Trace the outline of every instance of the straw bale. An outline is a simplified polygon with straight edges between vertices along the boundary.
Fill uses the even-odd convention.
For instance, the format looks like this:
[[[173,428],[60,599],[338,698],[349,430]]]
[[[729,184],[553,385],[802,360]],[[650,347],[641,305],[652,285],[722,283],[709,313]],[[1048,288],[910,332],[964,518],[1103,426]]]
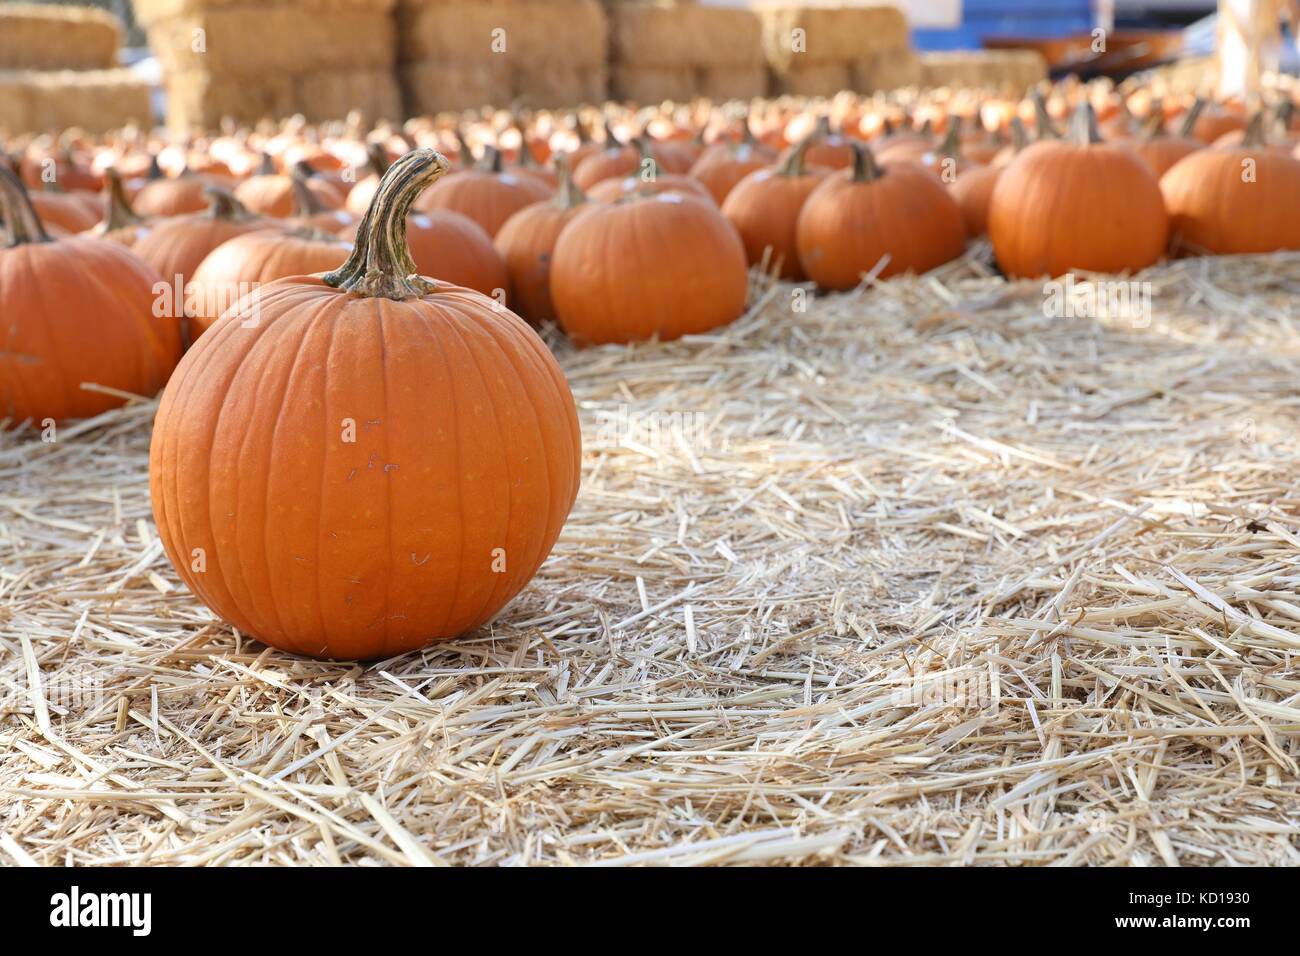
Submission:
[[[150,87],[128,69],[77,71],[0,71],[0,129],[7,129],[10,133],[59,131],[69,127],[79,127],[95,134],[135,122],[147,126],[152,125],[153,115]]]
[[[618,64],[611,68],[610,83],[610,94],[612,99],[640,104],[657,103],[665,100],[688,101],[698,95],[698,70],[685,66],[662,67],[630,66]]]
[[[769,63],[780,69],[788,69],[801,60],[811,63],[847,62],[865,57],[872,51],[906,46],[910,43],[906,16],[897,7],[872,5],[856,6],[833,4],[763,2],[754,7],[761,23],[763,47]],[[796,51],[795,30],[803,30],[803,50]]]
[[[165,78],[167,125],[173,129],[182,130],[192,127],[215,128],[226,116],[245,122],[254,122],[263,118],[279,118],[291,115],[297,111],[298,104],[295,80],[289,74],[265,73],[254,82],[238,77],[218,77],[203,70],[168,74]]]
[[[43,70],[91,70],[108,69],[117,65],[117,56],[122,38],[121,24],[111,13],[96,9],[61,5],[13,4],[0,4],[0,70],[32,69]]]
[[[535,67],[518,67],[511,70],[511,99],[531,108],[539,108],[575,106],[584,103],[600,103],[608,97],[608,72],[606,67],[569,66],[557,65]]]
[[[149,44],[166,73],[206,71],[218,76],[235,75],[256,78],[268,70],[292,73],[386,67],[393,63],[395,46],[394,21],[388,12],[369,8],[316,10],[284,5],[262,7],[246,6],[197,12],[155,21],[148,29]]]
[[[920,74],[919,82],[926,87],[954,86],[1000,88],[1006,86],[1022,90],[1046,78],[1048,74],[1047,63],[1041,54],[1033,50],[989,50],[985,51],[951,51],[923,53],[919,58]]]
[[[561,63],[571,66],[599,66],[607,61],[608,25],[604,11],[596,0],[402,0],[397,9],[398,59],[404,63],[435,59],[459,64],[486,63],[503,58],[515,66],[537,67],[546,64]]]
[[[1150,291],[1148,317],[1104,310],[1094,318],[1046,316],[1042,281],[1005,282],[980,244],[936,273],[792,301],[793,287],[753,278],[750,311],[732,326],[674,342],[578,349],[544,329],[576,400],[583,442],[581,491],[559,540],[532,583],[491,622],[461,640],[368,664],[311,661],[265,647],[212,616],[180,582],[162,551],[149,503],[148,450],[156,401],[146,400],[58,430],[57,441],[0,430],[0,789],[12,813],[0,838],[0,865],[453,865],[1294,866],[1300,798],[1300,436],[1294,421],[1300,369],[1300,253],[1171,261],[1134,277]],[[1078,277],[1095,294],[1111,277]]]
[[[907,47],[899,47],[879,51],[853,62],[851,81],[853,89],[862,92],[873,92],[879,90],[891,90],[918,85],[924,80],[921,60],[914,51]]]
[[[365,123],[372,124],[379,120],[400,120],[403,116],[401,96],[395,75],[387,69],[363,69],[323,72],[295,77],[294,93],[297,113],[301,113],[312,122],[342,119],[354,111],[359,113]]]
[[[503,60],[469,64],[458,64],[432,59],[403,65],[398,70],[405,110],[409,115],[434,114],[444,111],[455,111],[489,105],[502,106],[510,103],[513,98],[511,71]]]
[[[708,67],[698,71],[698,95],[716,100],[749,99],[768,95],[769,74],[765,65],[760,64],[753,66],[730,66]]]
[[[282,8],[290,8],[311,16],[332,13],[392,13],[397,0],[133,0],[133,9],[136,21],[145,29],[156,23],[176,18],[218,11],[240,10],[269,11]]]
[[[776,94],[806,96],[832,96],[839,92],[853,87],[853,68],[849,61],[824,63],[810,62],[798,62],[798,69],[772,70],[772,82],[773,90]]]
[[[646,5],[620,5],[610,10],[610,60],[621,66],[669,67],[676,66],[756,66],[764,61],[760,19],[749,9],[690,5],[669,7]]]

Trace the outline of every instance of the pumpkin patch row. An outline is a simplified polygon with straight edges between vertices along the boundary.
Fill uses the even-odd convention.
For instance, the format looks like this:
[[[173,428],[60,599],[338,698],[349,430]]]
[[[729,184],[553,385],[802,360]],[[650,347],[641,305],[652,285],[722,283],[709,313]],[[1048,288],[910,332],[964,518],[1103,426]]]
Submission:
[[[97,140],[75,132],[8,145],[13,159],[0,163],[0,212],[8,242],[0,252],[0,417],[15,425],[85,418],[164,387],[149,462],[155,516],[167,554],[189,589],[226,621],[277,647],[314,656],[374,659],[466,632],[488,620],[529,581],[555,542],[577,494],[581,442],[573,399],[558,363],[532,326],[554,322],[579,345],[670,339],[721,327],[745,312],[751,268],[830,291],[934,268],[963,255],[971,238],[987,233],[999,267],[1012,278],[1140,270],[1166,255],[1300,250],[1300,133],[1288,101],[1254,109],[1068,84],[1014,102],[954,94],[902,104],[885,99],[755,103],[744,114],[705,105],[602,114],[423,119],[400,129],[311,128],[302,123],[166,142],[129,131]]]

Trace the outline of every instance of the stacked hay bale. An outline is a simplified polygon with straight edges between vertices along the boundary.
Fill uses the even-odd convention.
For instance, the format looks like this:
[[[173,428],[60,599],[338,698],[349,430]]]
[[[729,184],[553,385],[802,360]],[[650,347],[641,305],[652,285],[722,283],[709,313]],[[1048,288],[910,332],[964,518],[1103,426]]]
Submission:
[[[116,18],[103,11],[77,7],[24,4],[0,4],[0,129],[11,133],[52,131],[74,126],[96,133],[131,122],[150,123],[152,116],[148,86],[127,70],[115,68],[122,30]]]
[[[921,75],[920,84],[927,87],[945,87],[959,86],[994,89],[1009,88],[1019,92],[1046,78],[1048,74],[1047,62],[1041,54],[1033,50],[986,50],[982,51],[958,51],[925,53],[920,56]]]
[[[644,104],[666,100],[684,101],[700,95],[716,100],[745,99],[766,95],[768,83],[758,17],[749,9],[666,2],[607,2],[610,25],[611,96]]]
[[[516,101],[528,107],[545,108],[600,101],[606,98],[608,23],[598,0],[399,0],[397,10],[398,60],[402,91],[409,114],[426,114],[491,105],[504,106]]]
[[[168,124],[174,128],[213,127],[227,116],[244,121],[300,113],[314,121],[338,119],[358,110],[367,121],[398,118],[402,110],[393,68],[395,46],[393,0],[135,0],[135,12],[164,71]]]
[[[920,62],[910,45],[907,21],[903,13],[893,6],[822,2],[787,3],[765,1],[755,5],[762,24],[763,47],[777,93],[810,96],[830,96],[847,89],[869,92],[916,85],[921,77]]]

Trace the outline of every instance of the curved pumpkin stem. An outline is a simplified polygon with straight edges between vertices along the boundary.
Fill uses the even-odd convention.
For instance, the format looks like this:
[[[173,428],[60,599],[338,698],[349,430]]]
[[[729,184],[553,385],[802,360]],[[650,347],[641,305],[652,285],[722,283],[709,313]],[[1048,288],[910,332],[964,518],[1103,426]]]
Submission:
[[[1241,147],[1252,148],[1264,147],[1267,143],[1265,115],[1263,110],[1258,110],[1250,117],[1241,143]]]
[[[390,165],[387,154],[384,148],[381,144],[372,142],[367,147],[367,156],[369,164],[378,176],[382,177]]]
[[[434,290],[434,284],[419,276],[407,245],[407,215],[413,202],[432,183],[451,169],[451,164],[443,155],[432,149],[425,148],[410,152],[391,165],[382,178],[371,203],[358,228],[353,252],[343,267],[322,277],[327,285],[365,297],[401,300],[425,295]]]
[[[53,241],[46,231],[42,222],[31,203],[25,187],[19,178],[4,165],[0,163],[0,211],[10,236],[9,247],[30,243]]]
[[[1090,102],[1085,99],[1080,104],[1071,118],[1069,133],[1067,139],[1072,145],[1086,146],[1103,142],[1098,129],[1095,112]]]
[[[1197,97],[1184,116],[1179,131],[1180,138],[1191,138],[1197,122],[1206,105],[1206,101],[1202,97]]]
[[[554,164],[559,176],[559,184],[554,202],[555,206],[562,210],[571,209],[586,202],[587,198],[580,188],[573,182],[571,168],[567,155],[558,155],[555,160]]]
[[[1040,90],[1035,89],[1031,94],[1031,99],[1035,114],[1037,129],[1037,139],[1060,139],[1061,135],[1053,123],[1044,98]]]
[[[778,175],[798,177],[805,175],[806,167],[806,153],[813,140],[813,134],[809,134],[798,141],[778,169]]]
[[[144,220],[134,212],[127,197],[119,174],[115,169],[109,168],[104,173],[105,179],[104,200],[105,212],[103,220],[92,230],[95,235],[102,236],[114,231],[141,224]]]
[[[883,176],[884,172],[877,163],[871,149],[864,144],[855,141],[850,144],[854,153],[851,181],[860,183],[865,182],[874,182]]]
[[[329,211],[327,207],[309,187],[308,182],[315,173],[305,161],[298,161],[291,171],[290,178],[294,199],[293,215],[300,217],[312,216]]]
[[[235,222],[244,221],[257,218],[244,207],[234,196],[230,191],[218,186],[210,185],[204,188],[203,193],[209,200],[207,214],[210,218]]]

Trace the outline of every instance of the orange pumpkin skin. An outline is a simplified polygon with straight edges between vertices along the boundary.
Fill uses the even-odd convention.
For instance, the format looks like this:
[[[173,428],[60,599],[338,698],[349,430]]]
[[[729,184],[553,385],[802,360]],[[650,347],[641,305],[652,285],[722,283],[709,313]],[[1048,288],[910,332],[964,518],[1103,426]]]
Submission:
[[[759,170],[745,177],[731,190],[722,206],[722,213],[736,227],[746,251],[747,260],[752,265],[762,262],[766,253],[773,265],[779,266],[778,275],[784,279],[802,282],[805,278],[796,247],[796,224],[803,205],[828,172],[823,168],[805,166],[803,149],[796,149],[783,164]]]
[[[1022,151],[997,180],[989,206],[988,230],[998,264],[1007,275],[1015,277],[1059,276],[1073,269],[1103,272],[1138,271],[1157,262],[1165,252],[1170,228],[1158,182],[1148,166],[1124,146],[1090,140],[1096,129],[1087,127],[1089,106],[1082,104],[1069,140],[1042,141]]]
[[[198,266],[217,246],[237,236],[272,226],[274,221],[248,215],[228,194],[219,194],[209,212],[191,214],[158,222],[146,233],[138,237],[131,250],[162,275],[170,285],[183,289]]]
[[[689,174],[705,186],[717,204],[721,205],[735,186],[748,175],[766,167],[773,161],[772,151],[763,147],[742,144],[720,153],[706,153],[692,166]]]
[[[805,275],[828,290],[848,290],[857,286],[863,274],[874,270],[885,256],[890,257],[878,275],[884,277],[910,272],[923,273],[961,255],[966,239],[961,209],[937,177],[916,164],[904,163],[876,169],[875,179],[861,176],[856,166],[827,177],[807,199],[796,223],[796,248]],[[874,167],[867,147],[858,147],[857,155]]]
[[[295,194],[293,178],[288,175],[266,174],[253,176],[238,185],[234,191],[235,198],[253,213],[278,218],[287,218],[295,214]],[[344,206],[346,198],[338,187],[322,177],[314,176],[306,181],[306,186],[326,209],[337,210]]]
[[[297,230],[286,233],[274,229],[247,233],[224,242],[206,257],[190,277],[189,297],[191,304],[188,310],[196,336],[204,332],[248,289],[264,285],[276,279],[327,272],[340,266],[348,257],[353,247],[351,242],[307,230]]]
[[[39,191],[35,191],[29,194],[30,202],[43,222],[56,226],[70,233],[78,233],[87,231],[96,225],[101,216],[77,194]]]
[[[92,238],[45,239],[37,218],[9,207],[5,221],[19,230],[15,244],[0,248],[0,414],[15,424],[30,419],[37,423],[90,417],[124,404],[117,396],[81,389],[82,382],[94,383],[149,397],[161,389],[181,355],[180,322],[176,317],[154,315],[161,277],[122,245]],[[8,201],[18,182],[7,170],[0,170],[7,183],[0,184]]]
[[[550,290],[551,264],[555,246],[562,231],[579,212],[585,199],[573,184],[566,170],[561,183],[560,192],[554,200],[533,204],[514,214],[503,226],[494,239],[494,244],[504,263],[509,276],[510,302],[516,312],[535,325],[555,318],[555,309]]]
[[[444,208],[466,215],[486,230],[493,237],[508,218],[520,209],[549,197],[551,191],[535,177],[508,172],[495,172],[483,169],[471,169],[439,181],[417,200],[416,207],[422,213]]]
[[[988,211],[993,191],[1003,171],[1003,167],[989,166],[973,166],[959,173],[954,181],[948,185],[949,192],[957,201],[961,209],[968,237],[977,237],[986,233],[988,228]]]
[[[216,182],[200,175],[187,174],[174,178],[162,178],[149,180],[131,198],[134,209],[139,215],[153,217],[170,217],[201,211],[208,206],[205,190]]]
[[[576,341],[587,344],[620,343],[653,338],[668,340],[725,325],[743,314],[747,293],[747,271],[744,248],[734,228],[710,202],[674,193],[665,193],[611,204],[590,203],[565,227],[556,244],[551,266],[551,292],[560,326]],[[627,263],[644,263],[644,268],[628,269]]]
[[[593,187],[587,195],[593,201],[611,203],[634,196],[645,196],[668,192],[675,192],[689,195],[709,204],[716,205],[715,199],[703,183],[689,176],[662,172],[651,179],[643,179],[638,175],[602,180]]]
[[[1220,254],[1260,253],[1300,249],[1300,162],[1265,148],[1241,145],[1234,147],[1205,149],[1192,153],[1170,168],[1160,180],[1160,189],[1169,212],[1171,232],[1177,242],[1193,251]],[[1243,180],[1249,161],[1253,161],[1254,181]]]
[[[154,426],[149,468],[154,514],[166,552],[186,585],[224,620],[274,647],[314,657],[381,659],[466,633],[488,621],[529,581],[555,542],[577,494],[581,436],[571,393],[553,356],[527,324],[478,292],[452,287],[431,289],[410,274],[375,231],[343,269],[326,277],[295,277],[270,283],[262,292],[258,322],[246,325],[232,308],[186,355],[164,394]],[[399,195],[382,185],[371,208],[387,240],[400,241],[392,223],[402,221],[414,193],[447,164],[432,150],[419,150],[395,162],[387,174]],[[379,249],[380,273],[366,272],[367,250]]]

